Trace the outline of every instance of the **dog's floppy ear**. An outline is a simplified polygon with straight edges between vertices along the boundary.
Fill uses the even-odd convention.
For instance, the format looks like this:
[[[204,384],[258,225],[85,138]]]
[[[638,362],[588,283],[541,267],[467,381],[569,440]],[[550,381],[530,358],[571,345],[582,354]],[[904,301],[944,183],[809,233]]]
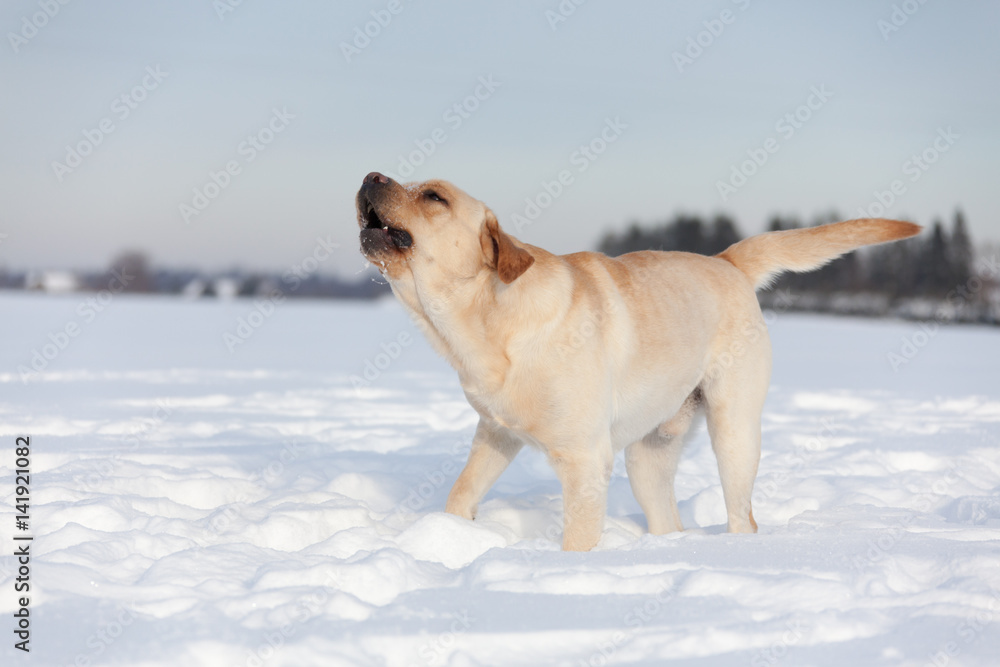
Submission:
[[[487,266],[496,270],[500,280],[506,284],[510,284],[527,270],[535,261],[533,256],[526,250],[514,244],[512,240],[500,227],[496,217],[492,211],[487,210],[481,233],[480,239]]]

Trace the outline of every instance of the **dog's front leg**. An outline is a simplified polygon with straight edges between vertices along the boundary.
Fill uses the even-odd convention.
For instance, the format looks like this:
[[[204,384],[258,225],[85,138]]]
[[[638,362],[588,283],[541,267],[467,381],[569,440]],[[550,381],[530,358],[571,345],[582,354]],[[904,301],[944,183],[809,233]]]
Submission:
[[[552,453],[550,457],[562,484],[564,505],[564,518],[563,549],[569,551],[587,551],[596,546],[602,535],[607,503],[607,494],[613,459],[610,446],[582,452],[573,451]]]
[[[451,490],[446,505],[446,512],[469,519],[474,518],[480,501],[521,449],[524,444],[506,429],[481,416],[472,444],[468,461]]]

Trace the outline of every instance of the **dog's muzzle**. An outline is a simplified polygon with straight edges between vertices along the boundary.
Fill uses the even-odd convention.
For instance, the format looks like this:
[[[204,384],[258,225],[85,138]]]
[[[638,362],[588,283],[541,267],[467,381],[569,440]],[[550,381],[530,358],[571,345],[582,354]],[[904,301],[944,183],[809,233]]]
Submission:
[[[367,256],[379,255],[389,250],[401,251],[412,246],[413,240],[409,232],[397,226],[389,224],[378,211],[385,208],[377,205],[385,200],[389,189],[396,185],[391,179],[377,172],[372,172],[366,176],[357,196],[357,205],[359,218],[361,250]]]

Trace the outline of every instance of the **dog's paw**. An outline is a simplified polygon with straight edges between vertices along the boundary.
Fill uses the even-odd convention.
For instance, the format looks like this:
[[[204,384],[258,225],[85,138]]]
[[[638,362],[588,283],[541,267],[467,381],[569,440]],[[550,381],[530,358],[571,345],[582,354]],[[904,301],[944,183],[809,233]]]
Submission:
[[[449,498],[445,509],[446,513],[452,514],[469,520],[474,520],[476,515],[477,507],[474,506],[470,507],[459,502],[453,500]]]

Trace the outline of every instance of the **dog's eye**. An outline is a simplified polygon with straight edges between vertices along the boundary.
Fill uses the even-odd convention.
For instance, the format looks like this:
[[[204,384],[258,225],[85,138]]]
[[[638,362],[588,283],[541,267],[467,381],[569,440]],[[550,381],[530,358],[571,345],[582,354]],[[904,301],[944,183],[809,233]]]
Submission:
[[[447,204],[447,201],[435,192],[433,191],[428,191],[424,193],[425,197],[433,201],[441,202],[442,203]]]

